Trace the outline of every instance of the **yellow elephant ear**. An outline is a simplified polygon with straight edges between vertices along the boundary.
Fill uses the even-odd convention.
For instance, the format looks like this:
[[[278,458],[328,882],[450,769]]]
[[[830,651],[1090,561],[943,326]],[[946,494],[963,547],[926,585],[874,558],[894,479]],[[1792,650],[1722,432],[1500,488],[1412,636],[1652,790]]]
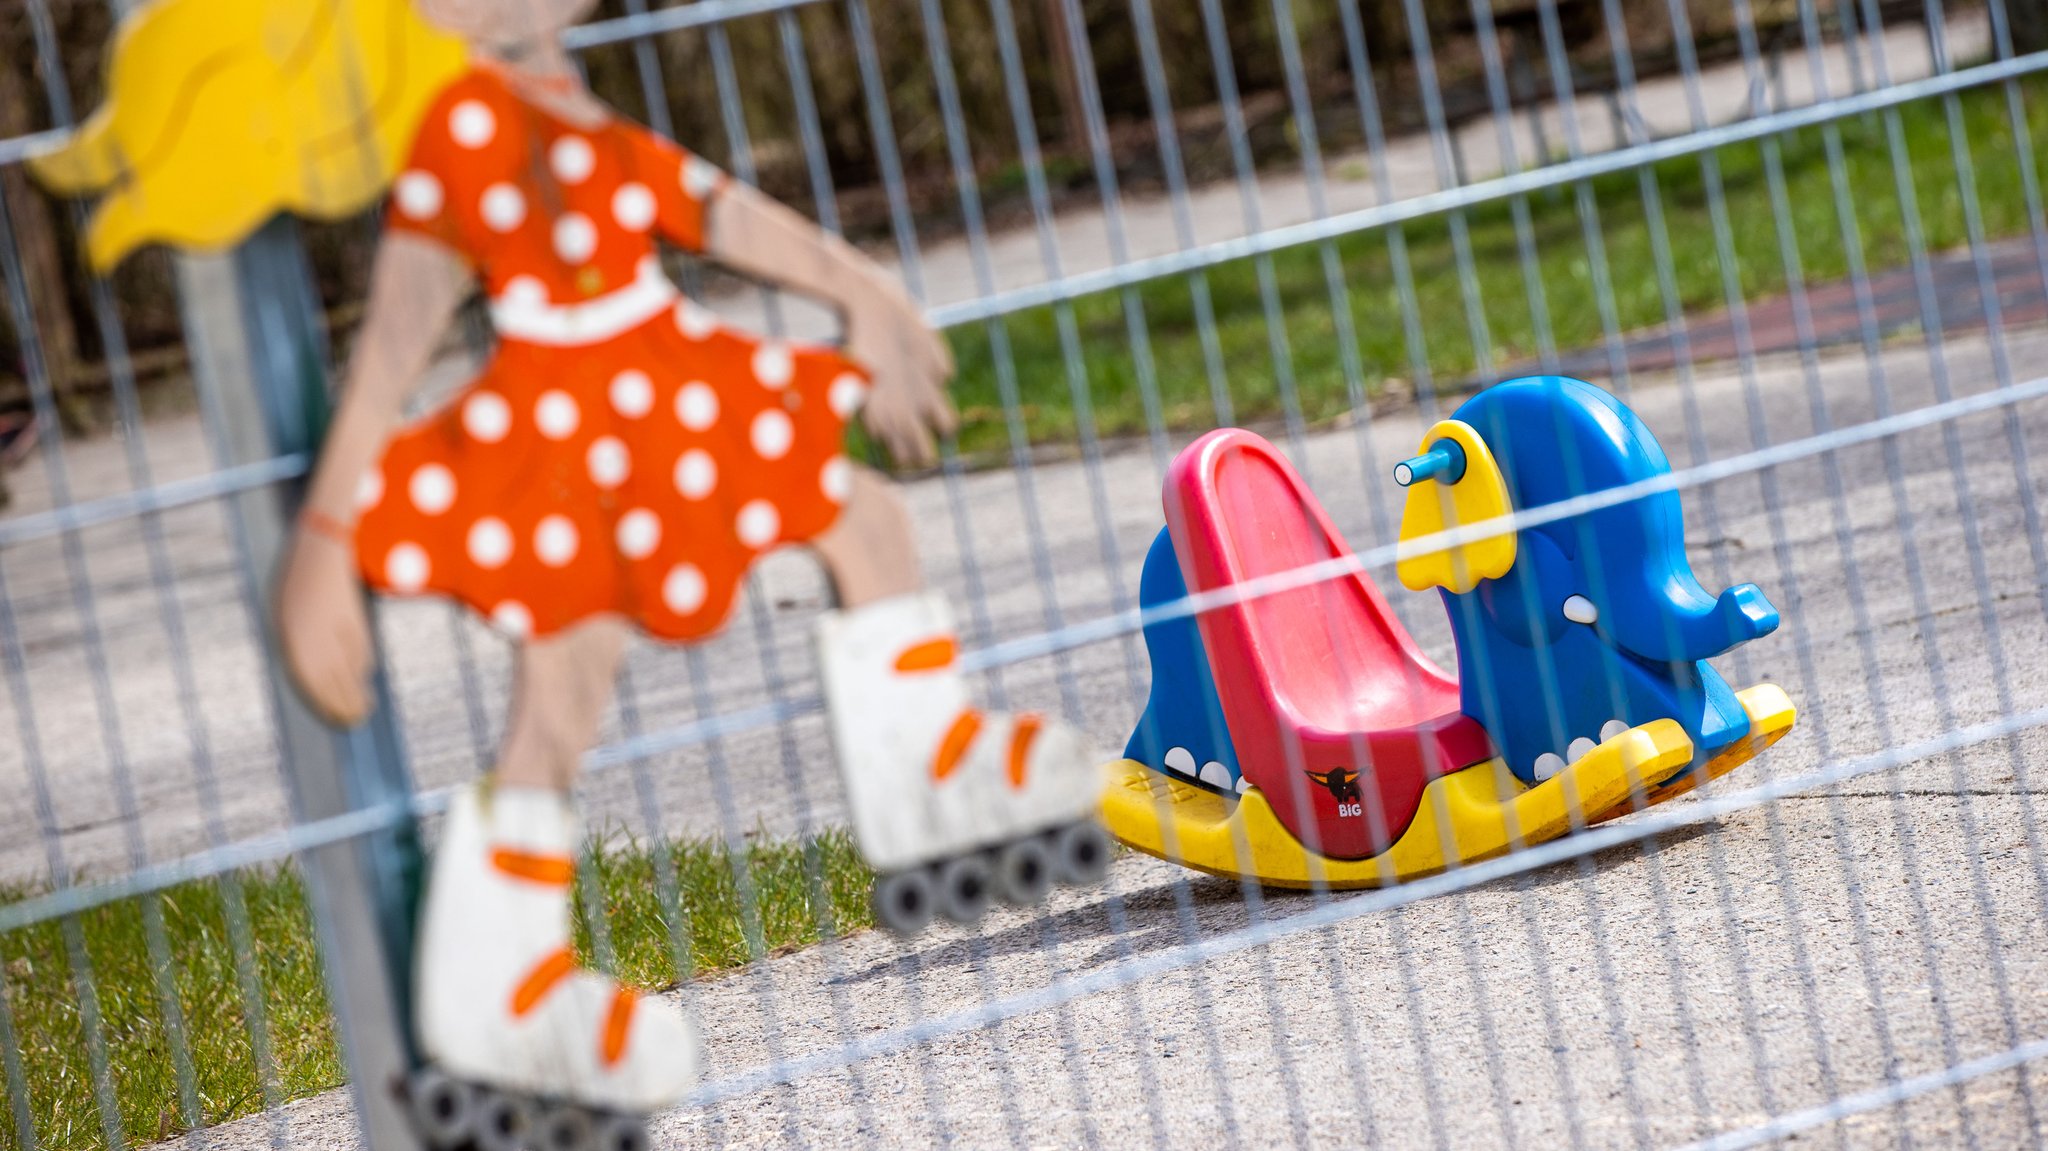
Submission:
[[[1422,439],[1418,455],[1396,466],[1395,477],[1407,489],[1397,550],[1397,576],[1405,587],[1418,591],[1440,586],[1458,594],[1472,590],[1481,580],[1506,575],[1516,558],[1516,535],[1503,524],[1501,534],[1450,545],[1417,542],[1448,530],[1509,516],[1512,510],[1504,477],[1488,446],[1471,426],[1456,420],[1443,420],[1431,427]]]

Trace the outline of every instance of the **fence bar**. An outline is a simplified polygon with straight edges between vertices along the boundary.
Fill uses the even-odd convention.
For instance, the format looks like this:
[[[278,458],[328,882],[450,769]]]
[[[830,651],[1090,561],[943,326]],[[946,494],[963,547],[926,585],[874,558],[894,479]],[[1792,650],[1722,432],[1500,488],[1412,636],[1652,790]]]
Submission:
[[[161,483],[136,491],[62,506],[53,510],[0,520],[0,549],[231,496],[266,486],[304,477],[310,469],[310,457],[303,453],[295,453],[219,470],[206,475]]]
[[[2048,1056],[2048,1040],[2036,1040],[1996,1054],[1975,1059],[1932,1073],[1909,1077],[1876,1089],[1837,1098],[1824,1105],[1778,1116],[1769,1122],[1688,1144],[1678,1151],[1736,1151],[1782,1140],[1799,1133],[1882,1108],[1894,1107],[1913,1098],[1939,1089],[1956,1087],[1970,1080],[2019,1068],[2021,1079],[2026,1078],[2025,1064]]]
[[[664,33],[723,24],[749,16],[786,11],[821,3],[825,0],[699,0],[693,2],[586,24],[567,30],[560,39],[571,50],[581,50],[614,43],[644,39]]]

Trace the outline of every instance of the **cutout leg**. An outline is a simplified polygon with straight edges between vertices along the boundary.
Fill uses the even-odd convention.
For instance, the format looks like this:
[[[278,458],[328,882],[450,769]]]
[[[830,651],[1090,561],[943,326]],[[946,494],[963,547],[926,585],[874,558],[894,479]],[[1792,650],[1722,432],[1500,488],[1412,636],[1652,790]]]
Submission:
[[[565,793],[582,754],[596,733],[626,639],[625,623],[600,619],[555,639],[530,644],[520,657],[514,704],[499,769],[493,778],[456,794],[442,831],[422,918],[416,976],[418,1038],[426,1055],[451,1077],[516,1092],[641,1114],[673,1103],[695,1079],[696,1039],[677,1010],[578,967],[571,947],[570,904],[576,851],[583,831]]]
[[[985,862],[970,853],[1004,845],[1092,816],[1095,759],[1077,730],[1035,715],[984,712],[973,704],[960,666],[953,616],[941,592],[921,590],[914,536],[908,510],[893,486],[873,472],[858,470],[841,520],[812,544],[835,586],[841,609],[823,614],[818,629],[819,656],[837,760],[845,777],[850,813],[865,858],[884,875],[875,897],[883,920],[902,932],[915,931],[935,909],[953,919],[972,919],[991,891]],[[1028,903],[1035,887],[1020,882],[1012,893]]]
[[[630,628],[617,617],[602,617],[555,637],[532,641],[521,651],[515,678],[513,703],[494,778],[503,787],[544,788],[566,792],[575,780],[581,757],[594,740],[611,694]]]
[[[870,469],[855,466],[848,502],[832,528],[812,541],[812,549],[826,569],[841,609],[853,609],[879,600],[920,590],[923,586],[909,510],[893,484]]]

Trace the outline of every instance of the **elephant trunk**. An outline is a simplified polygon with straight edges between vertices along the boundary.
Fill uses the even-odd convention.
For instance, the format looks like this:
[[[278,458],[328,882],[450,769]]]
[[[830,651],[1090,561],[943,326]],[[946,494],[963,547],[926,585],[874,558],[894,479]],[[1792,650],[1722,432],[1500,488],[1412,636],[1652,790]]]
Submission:
[[[1758,586],[1752,583],[1730,588],[1711,598],[1689,571],[1679,570],[1664,587],[1651,589],[1651,601],[1642,610],[1602,610],[1602,620],[1622,647],[1643,660],[1659,663],[1695,662],[1720,655],[1738,645],[1776,630],[1780,615]]]

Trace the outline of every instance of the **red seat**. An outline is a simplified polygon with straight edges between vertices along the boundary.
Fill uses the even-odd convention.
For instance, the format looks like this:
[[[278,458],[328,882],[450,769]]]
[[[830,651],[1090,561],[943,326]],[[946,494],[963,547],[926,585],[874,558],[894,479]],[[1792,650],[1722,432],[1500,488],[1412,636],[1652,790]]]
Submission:
[[[1307,847],[1332,858],[1361,859],[1381,853],[1409,827],[1428,781],[1487,759],[1493,752],[1482,726],[1459,711],[1458,681],[1423,656],[1368,576],[1361,572],[1251,599],[1201,614],[1199,626],[1244,776],[1261,790],[1286,828]],[[1242,429],[1222,429],[1201,438],[1176,457],[1165,482],[1165,505],[1176,554],[1190,590],[1197,594],[1348,555],[1350,550],[1298,473],[1267,440]]]

